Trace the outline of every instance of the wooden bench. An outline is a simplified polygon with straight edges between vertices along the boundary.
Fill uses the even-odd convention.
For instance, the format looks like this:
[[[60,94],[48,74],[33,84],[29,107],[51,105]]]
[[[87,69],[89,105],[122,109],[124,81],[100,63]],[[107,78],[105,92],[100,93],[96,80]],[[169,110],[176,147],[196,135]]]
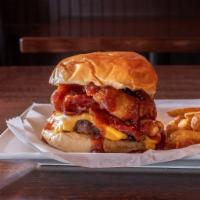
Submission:
[[[97,51],[122,50],[142,52],[173,52],[200,52],[200,37],[198,38],[157,38],[135,37],[22,37],[20,40],[20,51],[23,53],[57,53],[66,52],[81,51],[85,52],[90,51]]]

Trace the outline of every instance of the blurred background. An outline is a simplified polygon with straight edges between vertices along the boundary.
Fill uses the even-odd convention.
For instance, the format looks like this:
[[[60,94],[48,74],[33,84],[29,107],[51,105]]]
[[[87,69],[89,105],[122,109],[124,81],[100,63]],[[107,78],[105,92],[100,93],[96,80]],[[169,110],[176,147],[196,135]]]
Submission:
[[[71,55],[82,52],[88,52],[100,50],[123,50],[136,51],[142,53],[155,64],[200,64],[200,1],[196,0],[98,0],[0,0],[0,65],[4,66],[23,65],[49,65],[54,64],[62,58]]]

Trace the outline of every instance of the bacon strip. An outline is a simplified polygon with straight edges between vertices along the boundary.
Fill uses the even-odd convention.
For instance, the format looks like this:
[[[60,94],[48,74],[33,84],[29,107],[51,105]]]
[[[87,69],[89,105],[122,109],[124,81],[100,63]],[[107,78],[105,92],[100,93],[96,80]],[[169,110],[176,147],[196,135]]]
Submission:
[[[73,115],[80,114],[84,112],[90,112],[95,118],[100,127],[102,124],[106,124],[130,136],[133,136],[138,142],[146,135],[150,132],[150,128],[154,127],[154,123],[152,123],[156,117],[156,111],[154,102],[146,93],[142,91],[137,91],[135,92],[129,91],[127,95],[124,91],[115,89],[111,87],[105,87],[101,88],[94,85],[95,84],[90,84],[84,88],[83,86],[73,84],[69,85],[60,85],[54,92],[51,97],[51,101],[57,111],[69,115]],[[144,124],[140,124],[140,121],[148,118],[149,122]],[[158,141],[160,138],[160,133],[156,133],[158,134],[150,137],[156,137]]]
[[[63,103],[66,95],[70,95],[72,96],[76,94],[84,94],[85,92],[83,87],[79,85],[71,84],[67,84],[69,85],[59,85],[57,89],[55,90],[51,96],[51,102],[54,106],[56,111],[61,112],[65,111],[64,110],[63,106],[65,105]]]
[[[115,117],[111,115],[105,110],[100,109],[96,107],[94,107],[90,109],[91,114],[94,116],[96,124],[97,127],[100,128],[102,124],[105,124],[114,128],[118,130],[127,134],[127,135],[134,136],[134,138],[138,141],[140,141],[142,138],[143,133],[138,130],[137,124],[132,124],[128,125],[126,124],[121,120],[116,117]]]
[[[120,90],[115,89],[111,87],[105,87],[101,88],[93,84],[89,84],[86,88],[86,92],[88,96],[92,96],[95,101],[99,104],[101,108],[106,109],[108,112],[122,120],[130,120],[134,122],[138,121],[140,117],[140,119],[155,119],[156,117],[156,110],[154,102],[149,95],[142,91],[137,91],[133,92],[129,90],[128,91],[128,92]]]
[[[88,112],[89,108],[95,103],[93,99],[84,94],[80,94],[82,95],[66,95],[64,99],[63,106],[63,113],[66,114],[71,115],[80,114],[84,112]]]

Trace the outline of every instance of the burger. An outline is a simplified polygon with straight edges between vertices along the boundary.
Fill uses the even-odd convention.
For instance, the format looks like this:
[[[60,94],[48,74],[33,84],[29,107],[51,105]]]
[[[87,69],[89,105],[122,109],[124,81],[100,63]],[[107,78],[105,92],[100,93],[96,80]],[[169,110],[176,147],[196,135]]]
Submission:
[[[57,87],[51,97],[51,102],[55,109],[41,133],[43,140],[50,145],[60,150],[67,152],[104,152],[115,153],[142,152],[146,150],[159,148],[163,140],[163,124],[156,120],[156,109],[154,101],[154,97],[156,90],[157,76],[152,66],[143,56],[133,52],[93,52],[95,53],[81,54],[63,59],[55,68],[50,78],[49,83]]]

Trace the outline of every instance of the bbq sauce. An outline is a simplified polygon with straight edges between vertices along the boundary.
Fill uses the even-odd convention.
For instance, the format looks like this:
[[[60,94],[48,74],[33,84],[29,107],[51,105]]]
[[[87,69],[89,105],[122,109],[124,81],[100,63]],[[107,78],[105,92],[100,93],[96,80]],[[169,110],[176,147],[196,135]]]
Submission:
[[[75,127],[74,126],[74,131],[76,131],[78,133],[84,133],[90,135],[90,137],[92,140],[92,146],[91,151],[94,152],[104,152],[103,147],[103,143],[104,139],[103,138],[100,130],[89,121],[87,120],[79,120],[78,122],[77,120]]]
[[[163,130],[160,134],[161,136],[161,138],[159,144],[157,144],[156,149],[163,150],[165,146],[166,136]]]
[[[63,106],[63,113],[66,115],[75,115],[80,114],[84,112],[87,112],[91,106],[91,105],[95,103],[93,99],[85,94],[81,94],[79,95],[66,95],[64,99]]]
[[[122,132],[128,135],[132,136],[138,141],[140,141],[143,136],[143,134],[140,130],[140,128],[137,122],[133,123],[132,121],[130,124],[127,124],[123,121],[114,116],[110,115],[106,110],[101,109],[98,107],[93,107],[90,109],[90,113],[94,116],[95,120],[95,122],[97,125],[97,127],[101,127],[103,123],[104,124],[113,128],[117,129],[117,130]],[[101,135],[104,136],[104,132],[102,131],[101,130]]]
[[[44,130],[53,130],[53,121],[49,122],[48,122],[43,129]],[[41,139],[44,143],[48,144],[48,143],[45,138],[41,135]]]
[[[99,138],[92,137],[92,145],[91,152],[102,153],[104,152],[103,143],[104,143],[104,139],[101,135]]]
[[[44,130],[53,130],[54,129],[53,126],[53,122],[49,122],[45,125]]]
[[[54,106],[56,111],[61,112],[63,111],[63,106],[64,100],[67,94],[68,95],[72,95],[72,96],[76,94],[84,94],[85,92],[85,90],[83,86],[75,84],[68,84],[66,85],[62,84],[64,85],[59,85],[57,89],[55,90],[51,96],[51,102]]]

